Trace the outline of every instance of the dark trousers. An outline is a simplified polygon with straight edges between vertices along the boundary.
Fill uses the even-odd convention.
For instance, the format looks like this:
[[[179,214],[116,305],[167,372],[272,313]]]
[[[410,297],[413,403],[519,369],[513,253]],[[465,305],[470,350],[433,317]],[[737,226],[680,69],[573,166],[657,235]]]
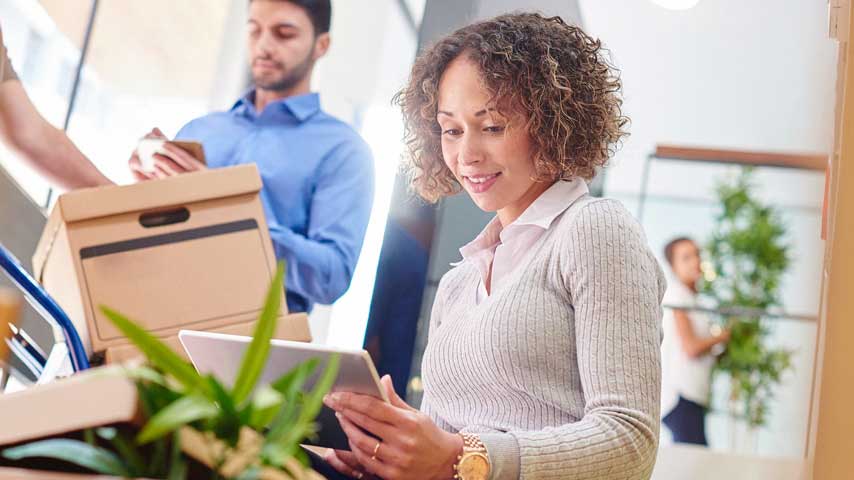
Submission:
[[[686,399],[680,396],[677,404],[675,408],[663,418],[663,422],[671,432],[675,442],[703,445],[708,445],[705,432],[705,417],[707,409],[701,405]]]

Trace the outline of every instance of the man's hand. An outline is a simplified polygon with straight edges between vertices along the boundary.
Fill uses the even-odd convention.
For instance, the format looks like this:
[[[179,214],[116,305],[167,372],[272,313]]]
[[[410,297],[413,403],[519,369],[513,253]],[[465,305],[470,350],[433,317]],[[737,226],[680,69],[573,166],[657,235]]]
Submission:
[[[159,178],[153,171],[148,171],[143,169],[137,150],[134,149],[128,163],[130,169],[137,181],[149,180]],[[166,137],[159,128],[154,127],[149,133],[144,136],[144,138],[149,138],[166,139]]]
[[[185,150],[173,144],[165,143],[162,148],[169,154],[165,155],[158,153],[154,155],[155,165],[155,172],[160,178],[207,169],[206,165],[201,161]]]
[[[164,178],[194,171],[204,170],[207,168],[205,164],[188,152],[177,146],[168,142],[163,144],[163,149],[167,154],[157,153],[153,155],[154,163],[154,169],[150,171],[143,170],[137,151],[134,151],[129,161],[129,166],[134,175],[137,180],[146,180]],[[157,128],[155,128],[143,138],[166,139],[165,135]]]

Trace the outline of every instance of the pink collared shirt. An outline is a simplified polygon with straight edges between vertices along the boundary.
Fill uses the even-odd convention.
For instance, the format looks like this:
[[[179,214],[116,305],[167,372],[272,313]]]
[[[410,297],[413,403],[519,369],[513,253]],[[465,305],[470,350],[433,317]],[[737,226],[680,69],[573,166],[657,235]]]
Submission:
[[[501,288],[503,282],[507,280],[516,267],[524,262],[526,254],[548,229],[556,218],[561,214],[576,200],[589,192],[586,182],[578,178],[568,181],[558,181],[538,197],[514,222],[503,228],[497,215],[474,240],[459,249],[464,260],[453,265],[467,261],[475,264],[480,273],[481,279],[477,292],[477,304]],[[490,264],[492,264],[492,274],[489,293],[485,288],[490,272]]]

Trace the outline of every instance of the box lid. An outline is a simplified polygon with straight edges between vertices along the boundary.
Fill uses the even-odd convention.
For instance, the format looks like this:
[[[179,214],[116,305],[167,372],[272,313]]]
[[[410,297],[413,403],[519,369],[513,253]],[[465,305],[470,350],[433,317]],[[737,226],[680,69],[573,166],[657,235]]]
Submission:
[[[257,192],[262,188],[262,182],[255,164],[246,164],[227,168],[213,169],[179,175],[159,180],[146,181],[129,185],[97,187],[72,191],[59,196],[55,209],[63,221],[67,223],[136,211],[150,210],[184,204]]]
[[[65,379],[0,396],[0,446],[28,441],[84,429],[131,421],[136,417],[138,410],[138,395],[136,385],[124,375],[123,367],[109,366],[86,371]]]

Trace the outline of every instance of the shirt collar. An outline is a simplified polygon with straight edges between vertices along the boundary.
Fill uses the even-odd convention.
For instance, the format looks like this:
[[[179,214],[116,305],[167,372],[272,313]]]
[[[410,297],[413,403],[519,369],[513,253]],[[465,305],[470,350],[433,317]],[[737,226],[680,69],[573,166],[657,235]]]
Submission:
[[[496,215],[487,225],[484,229],[476,238],[459,249],[464,261],[486,250],[492,250],[498,245],[502,226]]]
[[[574,178],[570,180],[560,180],[556,182],[538,197],[510,226],[533,225],[547,230],[556,218],[566,210],[573,203],[579,198],[590,192],[584,179]]]
[[[559,180],[544,192],[507,228],[525,225],[532,225],[546,230],[550,227],[554,220],[579,198],[590,192],[584,179],[575,178],[567,181]],[[478,236],[473,240],[459,249],[464,261],[477,255],[486,250],[494,250],[501,240],[504,229],[496,215]],[[457,265],[463,262],[456,262],[451,265]]]
[[[294,117],[301,123],[305,121],[315,114],[320,110],[320,102],[318,93],[311,93],[288,97],[274,101],[267,105],[263,113],[270,112],[286,112]],[[240,115],[250,115],[257,118],[259,115],[255,108],[255,89],[252,89],[242,96],[233,106],[231,112]]]

